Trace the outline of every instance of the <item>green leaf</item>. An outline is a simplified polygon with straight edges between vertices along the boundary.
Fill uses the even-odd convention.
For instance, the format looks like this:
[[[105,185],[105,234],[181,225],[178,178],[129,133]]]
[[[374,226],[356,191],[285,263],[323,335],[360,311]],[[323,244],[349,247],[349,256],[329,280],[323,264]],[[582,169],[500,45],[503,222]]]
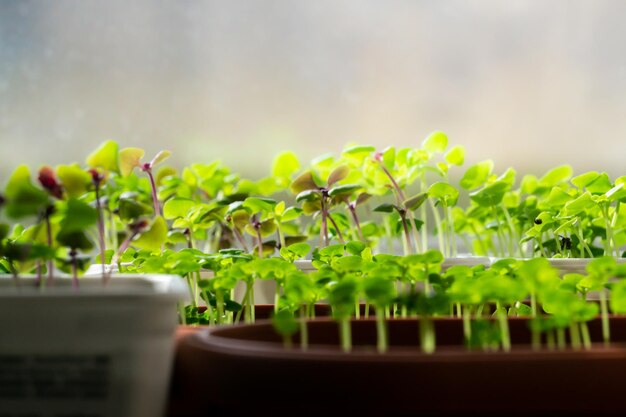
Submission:
[[[343,159],[349,162],[353,166],[358,167],[362,166],[365,160],[371,156],[377,149],[373,146],[365,146],[362,145],[358,146],[354,146],[346,148],[342,153]]]
[[[510,188],[510,184],[501,181],[497,181],[489,185],[478,191],[471,193],[470,196],[471,200],[484,207],[489,207],[498,205],[502,200],[505,194]]]
[[[163,217],[159,216],[155,218],[155,219],[150,228],[133,241],[132,244],[138,248],[148,250],[152,252],[159,252],[167,239],[168,229],[166,221]]]
[[[6,203],[5,208],[7,216],[13,218],[20,218],[37,215],[49,204],[49,198],[46,192],[36,187],[31,183],[30,176],[30,171],[26,165],[19,165],[10,177],[5,190]]]
[[[567,203],[571,200],[571,196],[564,191],[560,188],[553,188],[550,192],[549,196],[545,201],[546,204],[551,207],[560,207]]]
[[[536,176],[532,175],[525,175],[522,179],[520,187],[521,191],[526,194],[531,194],[535,192],[539,185],[539,182]]]
[[[396,151],[394,147],[387,147],[383,152],[382,157],[384,165],[388,170],[392,170],[394,168],[395,164]]]
[[[295,194],[297,194],[307,190],[315,190],[319,189],[313,178],[311,171],[306,171],[296,178],[292,183],[290,187],[291,191]]]
[[[164,204],[163,208],[164,218],[167,219],[173,219],[181,217],[183,218],[186,217],[190,209],[194,207],[196,204],[193,200],[189,199],[181,198],[173,198],[168,200]]]
[[[378,212],[391,213],[395,210],[398,210],[398,207],[392,204],[388,203],[384,203],[380,205],[373,209],[374,212]]]
[[[307,190],[300,192],[296,197],[296,202],[309,201],[313,201],[320,200],[320,192],[317,190]]]
[[[140,162],[143,157],[145,153],[143,149],[137,148],[131,148],[123,148],[119,153],[119,161],[120,171],[123,176],[128,176],[132,172],[134,168],[140,166]]]
[[[349,253],[353,255],[358,255],[360,256],[363,251],[367,246],[365,243],[358,241],[349,241],[345,246],[345,250]]]
[[[341,165],[333,170],[329,175],[328,180],[327,182],[329,187],[331,187],[336,183],[342,180],[347,177],[350,171],[349,167],[345,165]]]
[[[621,280],[616,282],[611,289],[610,306],[612,312],[616,314],[626,314],[626,280]]]
[[[345,195],[348,196],[355,192],[355,191],[360,189],[363,187],[362,186],[355,184],[344,184],[346,185],[341,185],[331,188],[328,192],[329,196],[333,197],[341,195]]]
[[[447,183],[443,182],[436,182],[429,187],[428,194],[429,197],[432,197],[444,203],[448,206],[452,206],[456,204],[459,196],[459,191],[455,188]]]
[[[286,249],[295,254],[298,258],[302,258],[306,256],[311,250],[311,246],[309,244],[305,243],[298,243],[287,246]]]
[[[269,219],[262,222],[261,223],[260,231],[262,236],[264,237],[268,236],[272,234],[276,231],[276,224],[274,220],[275,219]]]
[[[572,179],[571,181],[577,188],[582,189],[584,188],[598,178],[600,174],[599,173],[594,171],[590,171],[577,176],[573,178]]]
[[[60,226],[63,233],[86,231],[84,230],[94,225],[97,221],[97,210],[89,205],[77,199],[68,200],[66,208],[63,214],[63,218]]]
[[[298,331],[299,327],[298,323],[294,317],[293,313],[287,309],[282,309],[275,314],[272,318],[272,324],[275,330],[280,334],[284,336],[290,336],[294,334]]]
[[[110,172],[119,172],[118,157],[118,150],[119,148],[117,143],[113,141],[106,141],[86,158],[86,164],[92,168],[101,168]]]
[[[71,165],[61,165],[57,167],[56,174],[63,185],[63,187],[70,198],[75,198],[79,197],[85,193],[92,182],[92,178],[90,174],[85,171],[77,164]]]
[[[555,186],[560,183],[564,182],[570,179],[573,173],[573,168],[569,165],[562,165],[547,172],[539,181],[540,185],[544,187],[551,187]]]
[[[355,200],[355,205],[358,206],[362,204],[371,198],[371,195],[367,193],[361,193],[357,198],[356,202]]]
[[[444,152],[447,147],[448,143],[448,139],[446,134],[439,131],[435,131],[428,136],[422,143],[422,148],[432,154],[439,152]]]
[[[465,147],[458,145],[456,145],[449,150],[445,155],[445,159],[448,164],[459,166],[463,165],[464,161],[465,153]]]
[[[607,174],[606,173],[602,173],[594,180],[586,186],[587,190],[593,194],[604,194],[610,190],[613,186]]]
[[[566,203],[564,208],[567,215],[577,215],[582,212],[586,210],[590,209],[596,206],[596,204],[590,192],[588,191],[583,194],[574,200],[570,201]]]
[[[300,217],[303,211],[300,208],[296,207],[290,207],[285,210],[281,217],[281,222],[284,223],[292,221]]]
[[[358,146],[353,146],[346,149],[342,152],[342,154],[347,155],[365,154],[369,154],[373,152],[377,149],[373,146],[363,145],[356,145]]]
[[[394,281],[383,276],[374,275],[366,277],[363,283],[364,292],[368,301],[378,306],[387,306],[392,303],[396,295],[396,290]]]
[[[273,213],[275,205],[276,207],[277,201],[269,198],[251,197],[247,197],[243,203],[243,207],[249,208],[252,213]]]
[[[273,162],[272,172],[272,176],[277,177],[281,177],[290,178],[294,174],[300,169],[300,163],[297,157],[292,151],[286,151],[281,153],[276,156]]]
[[[468,190],[471,190],[479,187],[485,183],[492,171],[493,167],[493,161],[487,160],[478,163],[470,167],[465,173],[462,178],[460,182],[461,187]]]
[[[57,234],[56,239],[62,246],[80,250],[83,251],[88,251],[93,248],[93,244],[91,240],[87,237],[84,231],[78,230],[62,230]]]
[[[154,167],[155,165],[159,164],[171,156],[171,152],[167,150],[161,150],[161,151],[157,153],[150,163],[150,167]]]
[[[424,192],[416,195],[404,201],[403,204],[407,209],[412,211],[416,210],[426,201],[428,197],[428,193]]]

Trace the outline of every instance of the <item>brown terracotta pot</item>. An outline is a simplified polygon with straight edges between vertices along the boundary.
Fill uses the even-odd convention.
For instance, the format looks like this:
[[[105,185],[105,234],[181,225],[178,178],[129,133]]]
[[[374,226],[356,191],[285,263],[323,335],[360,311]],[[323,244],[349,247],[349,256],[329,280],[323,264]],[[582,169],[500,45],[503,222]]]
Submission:
[[[418,319],[398,319],[389,321],[390,351],[383,355],[375,352],[376,334],[373,320],[352,321],[354,351],[348,354],[339,352],[337,324],[328,319],[319,319],[309,323],[310,347],[305,353],[299,349],[285,350],[269,322],[203,330],[179,339],[175,377],[173,384],[171,416],[251,414],[256,415],[420,415],[526,415],[531,412],[569,415],[620,415],[626,413],[622,382],[626,376],[626,317],[612,317],[611,322],[613,344],[609,348],[596,343],[591,351],[532,351],[528,345],[530,338],[526,319],[510,319],[511,338],[514,345],[512,352],[468,352],[463,345],[462,322],[457,319],[436,319],[437,352],[429,356],[419,351]],[[589,323],[592,340],[600,340],[601,328],[599,319]]]

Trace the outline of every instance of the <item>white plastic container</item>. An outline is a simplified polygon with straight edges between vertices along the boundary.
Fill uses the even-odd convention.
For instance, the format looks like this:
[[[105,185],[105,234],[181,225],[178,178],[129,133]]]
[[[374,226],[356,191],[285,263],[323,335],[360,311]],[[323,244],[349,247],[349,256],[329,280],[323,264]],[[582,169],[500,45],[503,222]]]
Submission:
[[[483,265],[487,267],[492,263],[489,257],[467,255],[467,256],[459,255],[461,256],[445,258],[442,264],[442,270],[445,271],[450,267],[459,265],[464,266],[475,267],[473,266]]]
[[[101,278],[89,277],[81,278],[79,290],[73,289],[69,278],[56,278],[52,287],[36,288],[34,277],[20,278],[17,287],[11,278],[0,278],[0,415],[39,417],[76,416],[105,417],[155,417],[163,415],[168,392],[168,386],[174,351],[174,334],[177,324],[177,304],[187,293],[184,281],[178,277],[165,275],[128,275],[112,277],[105,289]]]

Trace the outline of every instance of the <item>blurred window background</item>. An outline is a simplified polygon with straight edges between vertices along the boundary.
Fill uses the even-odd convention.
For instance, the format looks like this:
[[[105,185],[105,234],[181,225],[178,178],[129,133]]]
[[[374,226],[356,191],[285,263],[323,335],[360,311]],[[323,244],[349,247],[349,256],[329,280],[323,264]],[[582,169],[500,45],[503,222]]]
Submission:
[[[496,160],[496,171],[501,172],[508,166],[539,175],[554,165],[570,162],[578,173],[586,169],[607,170],[612,176],[625,174],[626,127],[626,2],[607,0],[475,0],[469,1],[361,0],[167,1],[163,0],[51,1],[0,1],[0,180],[22,161],[35,166],[84,160],[85,155],[105,139],[117,139],[122,146],[144,147],[150,155],[162,148],[173,150],[175,165],[219,159],[248,176],[266,175],[276,151],[294,149],[305,161],[321,153],[338,152],[351,140],[381,147],[418,145],[433,129],[447,132],[451,143],[467,146],[467,163],[489,158]]]

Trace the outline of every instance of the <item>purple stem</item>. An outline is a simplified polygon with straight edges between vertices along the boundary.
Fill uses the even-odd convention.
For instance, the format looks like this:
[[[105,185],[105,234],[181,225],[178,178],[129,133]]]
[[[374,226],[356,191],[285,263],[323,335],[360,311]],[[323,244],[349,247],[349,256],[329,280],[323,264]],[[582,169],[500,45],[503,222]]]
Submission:
[[[400,201],[398,202],[400,203],[404,202],[405,198],[404,194],[395,180],[382,161],[379,161],[379,163],[384,172],[390,180],[391,181],[395,191],[396,191],[397,197]]]
[[[365,243],[365,239],[361,228],[359,220],[357,215],[355,206],[352,204],[348,204],[348,207],[356,226],[360,240]]]
[[[260,229],[260,226],[255,226],[256,231],[257,235],[258,247],[258,254],[259,258],[263,259],[263,246],[262,237]]]
[[[129,247],[132,240],[139,232],[134,232],[129,234],[129,235],[122,243],[118,249],[114,254],[111,260],[111,266],[118,264],[118,260],[122,253]],[[106,273],[108,274],[104,274],[104,285],[107,284],[111,274]]]
[[[324,243],[324,247],[329,245],[328,231],[327,224],[327,213],[325,205],[325,199],[323,195],[321,198],[321,211],[322,215],[321,228],[321,235]]]
[[[245,252],[249,252],[249,250],[242,235],[236,227],[233,227],[233,232],[236,238],[242,246]]]
[[[155,216],[159,216],[162,215],[158,198],[157,193],[156,184],[152,172],[151,168],[144,168],[145,171],[149,177],[152,191],[152,196],[154,207]]]
[[[343,236],[336,223],[332,217],[330,213],[328,213],[327,216],[330,221],[335,229],[339,238],[341,243],[345,243]]]

